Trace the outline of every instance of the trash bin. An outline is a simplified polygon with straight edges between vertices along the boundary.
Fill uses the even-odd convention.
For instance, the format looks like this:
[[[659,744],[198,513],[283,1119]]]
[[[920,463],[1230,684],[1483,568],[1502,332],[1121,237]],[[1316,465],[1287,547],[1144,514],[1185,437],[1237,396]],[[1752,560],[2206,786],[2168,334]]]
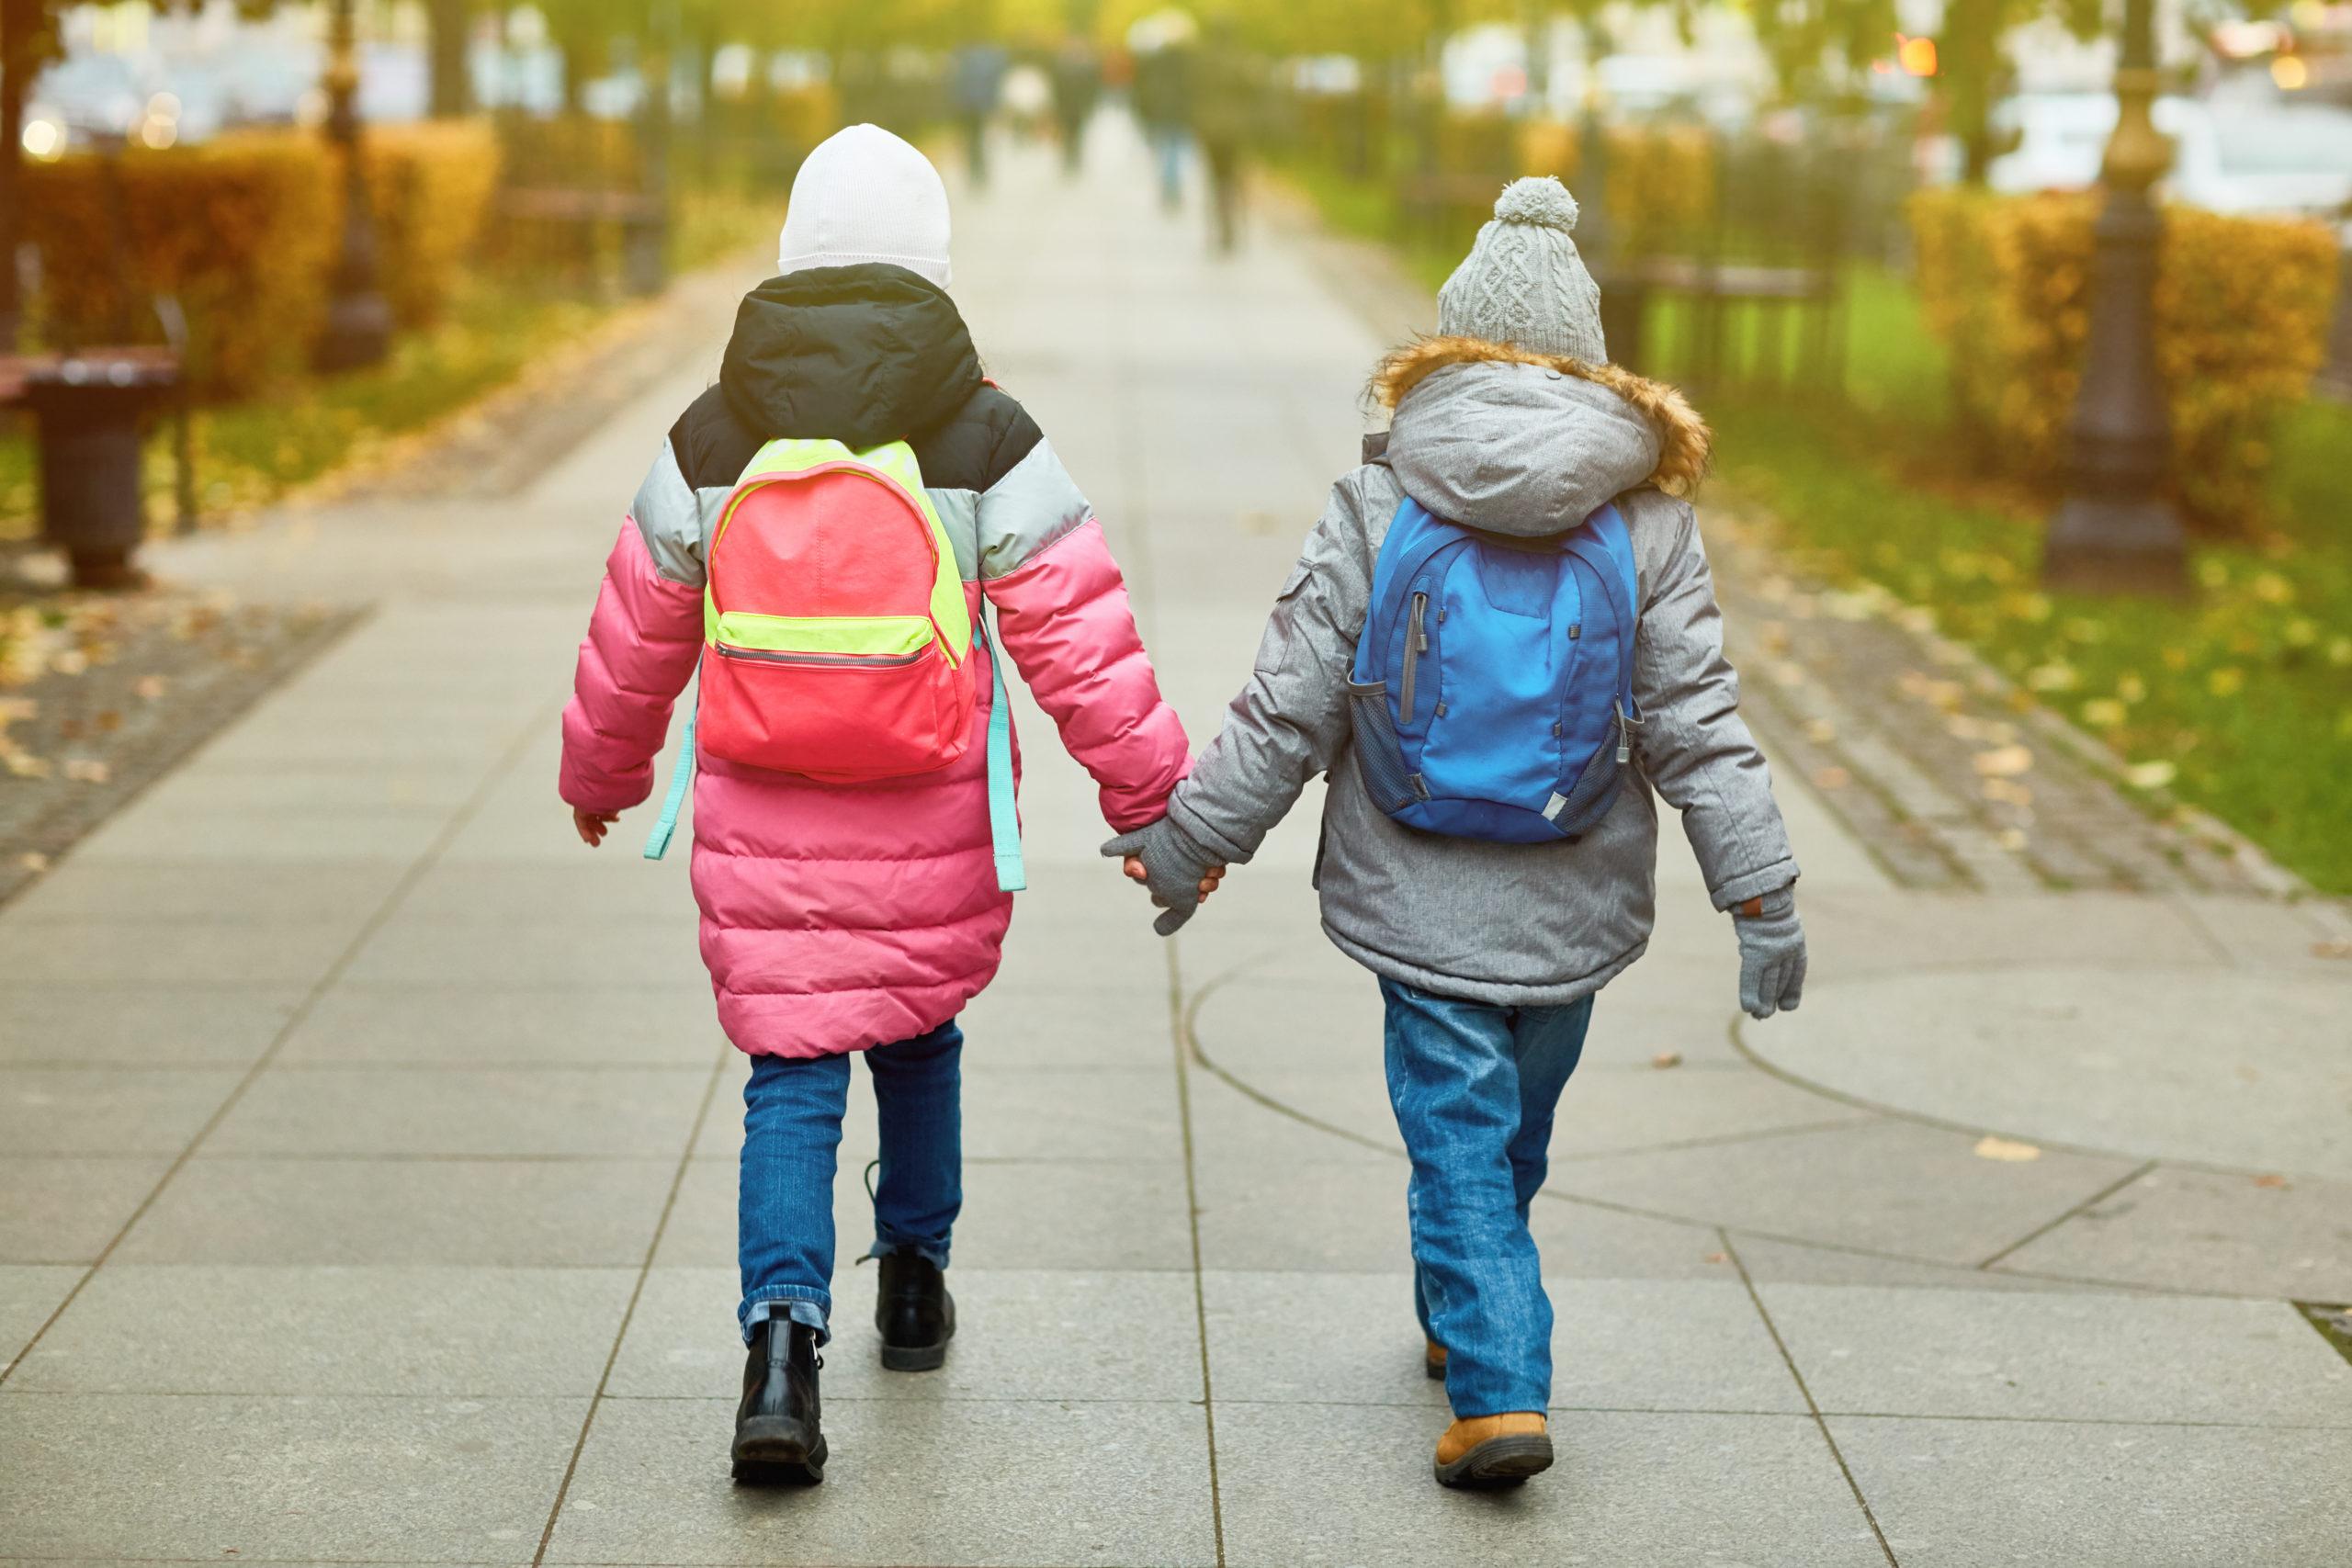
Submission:
[[[95,354],[68,356],[35,368],[27,378],[26,399],[38,423],[44,537],[66,552],[76,587],[101,588],[135,586],[141,580],[130,558],[144,535],[145,513],[141,468],[141,429],[145,412],[172,395],[179,378],[175,365],[152,354]]]

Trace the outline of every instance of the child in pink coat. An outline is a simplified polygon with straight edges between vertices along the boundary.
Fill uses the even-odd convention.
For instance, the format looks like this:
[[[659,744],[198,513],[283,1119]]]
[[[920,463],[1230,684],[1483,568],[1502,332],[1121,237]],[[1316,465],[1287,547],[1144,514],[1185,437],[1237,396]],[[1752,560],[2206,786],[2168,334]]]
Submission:
[[[646,800],[673,704],[694,673],[704,645],[704,559],[718,513],[753,453],[773,437],[834,438],[856,451],[904,439],[954,547],[975,622],[983,599],[996,609],[1001,642],[1071,752],[1099,782],[1103,816],[1120,832],[1157,820],[1189,763],[1184,729],[1159,693],[1101,525],[1027,412],[984,378],[969,335],[950,296],[946,192],[922,154],[886,130],[857,125],[817,148],[796,178],[775,276],[743,299],[718,379],[674,424],[613,547],[565,716],[560,789],[584,841],[597,845],[619,811]],[[750,1351],[733,1452],[739,1469],[774,1467],[820,1480],[825,1456],[815,1374],[831,1306],[833,1177],[853,1054],[865,1054],[877,1096],[881,1159],[875,1201],[884,1365],[900,1371],[939,1366],[955,1325],[942,1275],[960,1201],[958,1011],[994,976],[1012,909],[992,857],[986,762],[990,672],[979,665],[972,743],[944,770],[864,784],[831,784],[701,757],[695,784],[692,877],[721,1027],[750,1056],[740,1205],[741,1323]]]

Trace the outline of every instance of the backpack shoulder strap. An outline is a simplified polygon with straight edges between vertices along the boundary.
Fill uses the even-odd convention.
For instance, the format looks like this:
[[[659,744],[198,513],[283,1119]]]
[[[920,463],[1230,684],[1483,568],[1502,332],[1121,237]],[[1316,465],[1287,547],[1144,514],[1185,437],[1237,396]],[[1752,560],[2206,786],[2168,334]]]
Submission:
[[[1025,867],[1020,836],[1011,733],[1008,685],[1004,672],[1005,651],[1001,639],[988,634],[984,612],[977,634],[987,642],[992,678],[991,704],[987,732],[987,777],[992,847],[1000,890],[1016,893],[1025,889]]]
[[[646,860],[662,861],[673,837],[689,784],[695,770],[696,721],[698,717],[698,680],[695,688],[695,707],[690,711],[683,735],[680,755],[673,767],[669,791],[641,853]]]

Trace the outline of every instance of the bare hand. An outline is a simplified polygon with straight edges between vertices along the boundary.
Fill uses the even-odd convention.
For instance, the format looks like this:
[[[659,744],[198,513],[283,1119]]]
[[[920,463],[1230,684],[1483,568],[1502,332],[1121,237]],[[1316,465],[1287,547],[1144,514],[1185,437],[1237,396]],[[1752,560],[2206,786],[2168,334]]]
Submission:
[[[1204,874],[1199,884],[1199,896],[1204,902],[1216,891],[1227,869],[1220,865],[1212,868]],[[1148,878],[1140,857],[1130,855],[1123,859],[1123,871],[1129,879],[1139,884],[1145,883]]]
[[[575,829],[582,842],[593,848],[599,846],[612,825],[617,822],[617,813],[588,811],[574,807],[571,812]]]

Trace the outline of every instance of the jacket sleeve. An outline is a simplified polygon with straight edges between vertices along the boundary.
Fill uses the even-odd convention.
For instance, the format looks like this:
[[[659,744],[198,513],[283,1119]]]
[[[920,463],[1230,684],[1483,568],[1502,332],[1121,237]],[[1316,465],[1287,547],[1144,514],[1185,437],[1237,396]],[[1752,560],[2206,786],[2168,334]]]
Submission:
[[[576,668],[574,694],[563,715],[559,790],[565,802],[585,811],[618,811],[643,802],[653,785],[653,761],[666,734],[673,703],[693,675],[702,646],[702,545],[696,519],[701,504],[681,474],[672,447],[665,444],[612,549]]]
[[[1163,698],[1136,627],[1123,577],[1092,510],[1041,435],[1026,453],[978,498],[978,521],[982,591],[997,610],[1001,641],[1039,705],[1055,722],[1065,747],[1098,783],[1104,819],[1122,833],[1157,819],[1189,764],[1189,745],[1179,716]]]
[[[1201,847],[1230,863],[1246,863],[1295,801],[1310,778],[1337,765],[1349,744],[1346,685],[1368,602],[1370,582],[1356,492],[1350,480],[1340,482],[1270,614],[1250,679],[1231,703],[1221,733],[1198,761],[1170,807],[1170,816]]]
[[[1723,909],[1791,884],[1799,873],[1771,788],[1768,764],[1737,711],[1738,677],[1723,652],[1722,618],[1693,512],[1687,504],[1658,500],[1672,514],[1656,520],[1670,532],[1639,619],[1634,691],[1642,721],[1635,730],[1641,767],[1658,795],[1677,809],[1716,908]]]

